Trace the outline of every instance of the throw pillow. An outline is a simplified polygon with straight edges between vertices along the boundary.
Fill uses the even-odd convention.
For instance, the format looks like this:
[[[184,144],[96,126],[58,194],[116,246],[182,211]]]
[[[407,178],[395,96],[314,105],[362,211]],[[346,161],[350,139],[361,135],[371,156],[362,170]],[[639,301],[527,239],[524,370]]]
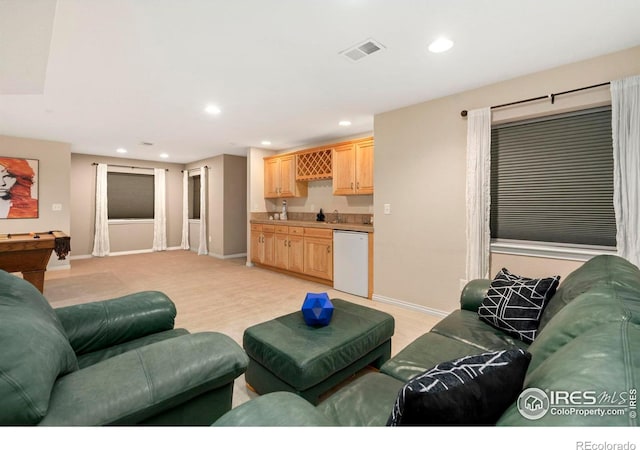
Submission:
[[[389,426],[423,425],[494,425],[506,409],[516,400],[522,389],[525,375],[531,358],[529,353],[521,349],[511,349],[464,357],[453,361],[441,363],[407,382],[398,395],[387,424]]]
[[[560,276],[536,279],[528,278],[512,274],[504,267],[492,281],[489,289],[478,310],[479,318],[493,326],[527,343],[531,343],[535,339],[542,313],[548,302],[555,293],[559,283]]]

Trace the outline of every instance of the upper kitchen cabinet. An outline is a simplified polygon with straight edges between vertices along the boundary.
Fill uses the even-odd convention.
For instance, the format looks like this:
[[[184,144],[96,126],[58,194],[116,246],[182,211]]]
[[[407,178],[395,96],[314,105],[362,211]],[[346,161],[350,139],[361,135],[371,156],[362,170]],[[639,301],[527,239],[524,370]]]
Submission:
[[[333,195],[362,195],[373,194],[374,190],[373,180],[374,160],[374,142],[372,137],[344,143],[334,146],[333,155]]]
[[[279,156],[273,156],[264,158],[264,177],[265,189],[264,198],[280,198],[303,197],[307,196],[307,186],[305,182],[296,182],[296,155],[294,154]]]

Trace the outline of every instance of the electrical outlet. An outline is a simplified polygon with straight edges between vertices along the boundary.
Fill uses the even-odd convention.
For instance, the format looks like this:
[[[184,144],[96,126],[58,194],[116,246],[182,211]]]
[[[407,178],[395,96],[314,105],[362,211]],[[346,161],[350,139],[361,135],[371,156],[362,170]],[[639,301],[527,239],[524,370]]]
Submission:
[[[53,205],[52,203],[52,211],[61,211],[62,209],[62,204],[58,203],[54,203]]]
[[[312,203],[309,207],[309,211],[312,212],[316,211],[315,210],[315,205],[313,204]]]
[[[384,204],[384,214],[389,215],[387,214],[391,214],[391,204]]]

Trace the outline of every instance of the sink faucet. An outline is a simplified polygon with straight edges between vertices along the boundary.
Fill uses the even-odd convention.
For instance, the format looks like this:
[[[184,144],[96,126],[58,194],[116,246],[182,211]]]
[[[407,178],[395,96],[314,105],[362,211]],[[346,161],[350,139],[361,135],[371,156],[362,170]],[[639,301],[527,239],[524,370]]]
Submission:
[[[334,223],[339,223],[339,214],[337,209],[335,209],[333,213],[334,213]]]

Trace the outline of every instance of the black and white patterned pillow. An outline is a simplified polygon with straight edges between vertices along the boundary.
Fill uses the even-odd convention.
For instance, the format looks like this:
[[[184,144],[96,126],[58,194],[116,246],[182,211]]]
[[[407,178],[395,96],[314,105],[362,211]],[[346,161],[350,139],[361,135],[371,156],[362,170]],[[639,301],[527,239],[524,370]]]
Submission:
[[[493,425],[510,405],[516,400],[522,389],[525,376],[531,357],[529,353],[521,349],[510,349],[464,357],[453,361],[441,363],[407,382],[398,394],[391,414],[387,422],[387,426],[420,425]]]
[[[541,315],[546,305],[554,294],[559,284],[560,276],[536,279],[522,277],[510,273],[507,269],[503,268],[492,281],[489,289],[478,310],[479,318],[493,326],[525,342],[530,343],[535,339],[537,332]]]

